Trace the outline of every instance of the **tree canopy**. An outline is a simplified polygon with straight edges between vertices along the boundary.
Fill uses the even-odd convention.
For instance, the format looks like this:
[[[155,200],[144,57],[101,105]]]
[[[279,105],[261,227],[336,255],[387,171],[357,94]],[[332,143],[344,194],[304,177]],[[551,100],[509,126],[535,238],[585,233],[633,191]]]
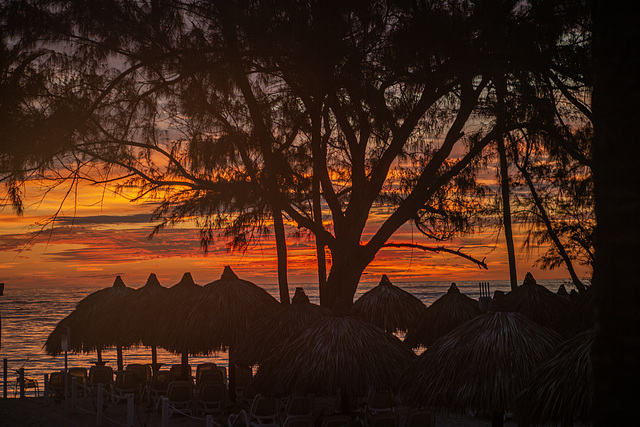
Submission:
[[[139,199],[156,198],[161,202],[154,214],[158,230],[185,220],[197,221],[204,250],[223,229],[231,248],[243,248],[255,238],[270,232],[271,223],[282,216],[315,236],[322,252],[326,246],[331,256],[331,272],[319,291],[323,306],[349,306],[363,271],[403,223],[414,221],[425,234],[439,241],[471,229],[487,189],[476,178],[495,158],[491,147],[501,138],[528,139],[544,154],[536,160],[550,162],[568,156],[585,160],[584,152],[573,137],[588,112],[584,98],[589,92],[589,41],[585,6],[579,2],[403,1],[224,1],[175,0],[39,1],[10,0],[2,4],[2,64],[0,116],[3,137],[0,168],[10,202],[20,211],[25,180],[38,179],[70,183],[86,180],[120,190],[135,188]],[[385,206],[387,215],[371,236],[364,235],[372,211]],[[548,141],[554,141],[556,155],[550,155]]]

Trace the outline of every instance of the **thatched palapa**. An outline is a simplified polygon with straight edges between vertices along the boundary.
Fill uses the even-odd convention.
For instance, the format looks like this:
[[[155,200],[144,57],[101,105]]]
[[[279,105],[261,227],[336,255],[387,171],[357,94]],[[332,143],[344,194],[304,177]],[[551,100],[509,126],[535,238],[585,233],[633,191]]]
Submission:
[[[238,342],[240,338],[249,328],[252,323],[277,311],[280,305],[276,299],[263,289],[252,283],[238,278],[229,267],[226,267],[220,279],[204,286],[202,291],[184,300],[180,307],[182,321],[167,326],[161,345],[169,351],[182,352],[185,348],[192,354],[209,354],[215,351],[222,350]]]
[[[327,316],[319,319],[307,327],[296,337],[290,340],[261,364],[252,384],[257,391],[266,395],[283,396],[311,393],[334,395],[339,389],[343,394],[358,395],[366,395],[369,391],[390,389],[395,385],[400,374],[416,355],[396,337],[376,326],[360,319],[346,316]]]
[[[516,397],[514,408],[514,419],[521,425],[541,424],[572,425],[578,421],[590,424],[594,386],[592,374],[592,364],[591,351],[595,337],[595,332],[591,330],[582,333],[563,343],[553,352],[553,356],[541,364],[532,374],[525,389]]]
[[[350,312],[354,316],[370,322],[379,326],[389,333],[394,333],[397,331],[405,332],[425,311],[425,307],[421,300],[410,293],[392,284],[387,275],[383,275],[379,285],[363,294],[353,305]]]
[[[408,330],[404,342],[413,348],[419,347],[420,345],[428,347],[439,338],[445,335],[460,325],[482,314],[482,312],[479,306],[479,302],[460,292],[455,283],[452,283],[447,293],[434,301]]]
[[[291,303],[272,314],[258,321],[244,334],[236,348],[235,360],[238,365],[252,365],[260,363],[275,349],[280,348],[286,341],[300,332],[306,326],[323,316],[332,315],[331,310],[311,303],[302,288],[297,288]]]
[[[561,341],[561,337],[553,331],[541,326],[522,315],[511,312],[488,312],[462,325],[438,340],[417,359],[403,374],[400,386],[402,402],[412,406],[425,406],[457,411],[471,410],[491,412],[501,421],[503,412],[512,407],[512,400],[523,388],[532,371],[544,360]]]
[[[65,327],[70,328],[70,350],[74,352],[83,352],[88,353],[96,350],[98,354],[98,362],[101,362],[101,350],[107,347],[118,346],[118,364],[122,366],[122,346],[127,344],[120,340],[117,330],[114,326],[119,318],[125,315],[124,309],[126,300],[134,293],[133,289],[126,287],[120,276],[117,276],[112,286],[92,293],[79,302],[73,312],[59,322],[44,344],[47,353],[55,356],[61,353],[61,337],[65,332]]]
[[[490,307],[491,311],[508,311],[517,312],[522,314],[541,325],[555,330],[561,333],[560,319],[567,306],[568,302],[558,295],[543,286],[537,284],[531,273],[527,273],[522,285],[509,292],[502,298],[495,298]]]
[[[157,352],[156,350],[157,342],[144,340],[151,335],[150,331],[156,329],[158,313],[154,309],[162,299],[164,293],[168,290],[161,285],[155,274],[151,273],[146,281],[145,285],[135,290],[131,297],[126,300],[124,310],[125,314],[117,325],[119,334],[121,341],[131,345],[136,345],[142,343],[152,348],[152,362],[157,368]]]

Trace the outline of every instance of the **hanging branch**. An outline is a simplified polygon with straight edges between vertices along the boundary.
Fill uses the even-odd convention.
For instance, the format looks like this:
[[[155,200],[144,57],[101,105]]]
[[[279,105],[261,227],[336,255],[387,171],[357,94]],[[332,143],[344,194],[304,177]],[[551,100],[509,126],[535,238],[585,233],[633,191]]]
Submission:
[[[479,260],[475,258],[470,255],[461,252],[461,249],[455,250],[446,248],[442,246],[431,247],[413,243],[400,243],[389,242],[383,245],[383,247],[408,248],[413,248],[420,249],[426,252],[432,252],[439,253],[443,252],[455,255],[466,259],[476,264],[479,268],[483,268],[488,270],[488,267],[484,260],[487,259]]]

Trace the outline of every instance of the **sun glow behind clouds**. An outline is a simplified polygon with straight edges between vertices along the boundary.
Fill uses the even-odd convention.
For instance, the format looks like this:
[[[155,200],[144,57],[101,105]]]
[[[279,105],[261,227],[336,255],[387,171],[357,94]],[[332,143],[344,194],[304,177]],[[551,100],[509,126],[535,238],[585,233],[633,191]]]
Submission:
[[[242,277],[257,283],[277,283],[277,269],[275,244],[271,237],[256,242],[244,253],[227,253],[224,238],[210,248],[207,256],[201,251],[197,227],[189,222],[162,231],[151,239],[148,238],[154,226],[150,221],[154,205],[149,203],[131,203],[127,198],[103,192],[101,188],[90,187],[79,190],[77,199],[64,205],[58,220],[34,238],[31,234],[59,208],[60,194],[51,194],[40,204],[26,205],[24,217],[19,217],[7,209],[0,213],[0,281],[9,286],[109,286],[116,275],[121,275],[129,286],[138,287],[143,285],[149,273],[156,273],[164,287],[177,283],[184,272],[190,271],[198,284],[205,284],[219,278],[224,266],[229,265]],[[362,276],[362,281],[378,281],[382,273],[397,281],[446,280],[486,280],[507,278],[507,259],[501,238],[495,229],[485,233],[468,236],[444,245],[449,248],[462,250],[481,260],[485,258],[490,270],[481,270],[470,262],[458,257],[405,248],[383,248]],[[299,238],[288,237],[288,277],[290,283],[317,283],[316,249],[314,239],[303,236]],[[537,278],[562,278],[567,276],[563,270],[541,271],[531,267],[535,252],[529,260],[519,255],[518,276],[523,276],[526,271],[532,271]],[[410,242],[433,246],[409,225],[405,225],[390,239],[395,242]],[[378,212],[372,214],[364,237],[370,238],[386,215]],[[288,225],[288,235],[292,236],[298,229]],[[516,232],[516,248],[524,237]]]

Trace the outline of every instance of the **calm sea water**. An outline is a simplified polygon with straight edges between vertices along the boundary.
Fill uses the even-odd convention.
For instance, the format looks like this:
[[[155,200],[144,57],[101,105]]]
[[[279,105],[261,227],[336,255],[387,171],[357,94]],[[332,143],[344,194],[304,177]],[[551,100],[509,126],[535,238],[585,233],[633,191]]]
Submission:
[[[4,296],[0,297],[0,308],[2,335],[0,358],[8,358],[9,385],[10,394],[15,380],[15,370],[24,366],[26,376],[42,381],[44,374],[64,369],[64,356],[53,357],[46,354],[43,349],[45,341],[58,322],[72,311],[79,300],[98,289],[94,288],[10,288],[5,288]],[[450,286],[450,282],[416,282],[414,283],[393,283],[420,298],[427,306],[445,293]],[[151,359],[151,350],[145,347],[124,350],[124,363],[149,363]],[[68,366],[90,367],[97,358],[95,354],[68,354]],[[226,367],[228,355],[224,351],[214,355],[203,357],[190,357],[190,364],[195,365],[209,360]],[[463,281],[457,283],[460,290],[469,296],[477,299],[479,295],[478,282]],[[297,286],[302,286],[312,302],[319,303],[317,285],[303,284],[301,285],[290,285],[291,295]],[[158,349],[158,361],[169,365],[180,362],[180,356]],[[103,350],[103,358],[109,366],[116,366],[116,349]],[[491,292],[498,290],[509,291],[508,281],[491,281]],[[553,291],[566,281],[561,280],[547,280],[538,282]],[[378,283],[360,283],[356,298],[376,285]],[[276,284],[261,286],[278,299],[278,289]]]

